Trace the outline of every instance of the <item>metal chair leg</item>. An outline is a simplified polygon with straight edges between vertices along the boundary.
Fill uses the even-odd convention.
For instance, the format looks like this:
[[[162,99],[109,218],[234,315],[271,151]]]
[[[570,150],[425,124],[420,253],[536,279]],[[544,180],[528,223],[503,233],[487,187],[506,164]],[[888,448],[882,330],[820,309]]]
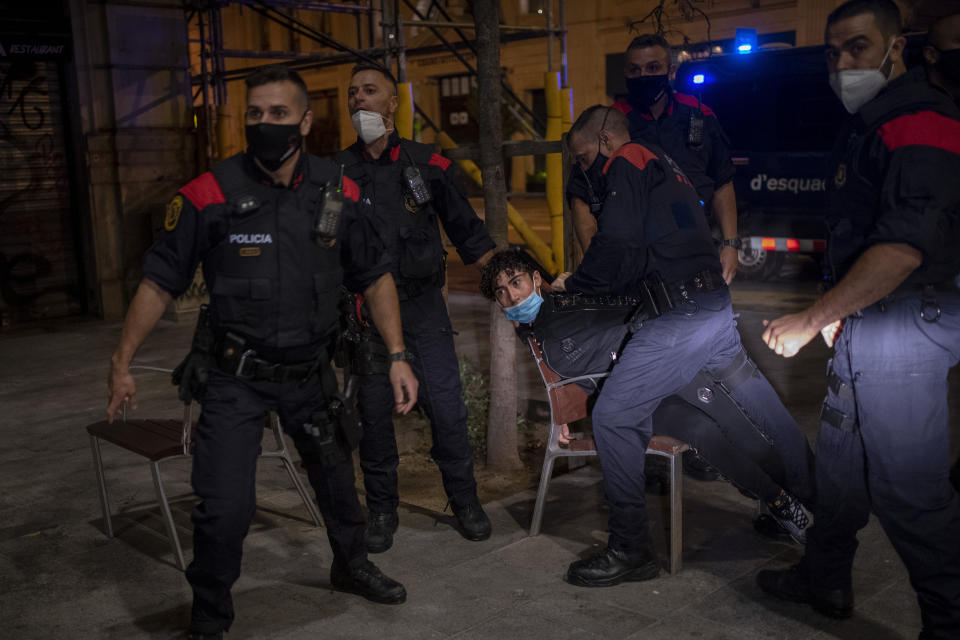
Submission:
[[[320,516],[317,505],[311,500],[308,492],[304,486],[300,477],[284,446],[283,454],[278,456],[287,471],[294,486],[297,492],[300,496],[314,523],[318,527],[322,526],[322,522]]]
[[[165,493],[163,489],[160,473],[158,461],[151,461],[151,470],[158,499],[163,515],[168,534],[175,556],[177,567],[183,572],[186,567],[180,542]]]
[[[549,483],[551,479],[553,466],[556,456],[548,449],[546,452],[533,513],[529,535],[534,536],[539,534]]]
[[[96,436],[90,435],[90,442],[98,484],[98,490],[103,516],[105,531],[108,538],[112,538],[113,534],[112,521],[110,511],[109,501],[104,477],[102,459],[99,439]]]
[[[677,463],[678,455],[670,455],[670,462],[670,509],[671,515],[670,538],[670,573],[675,575],[682,569],[682,540],[683,536],[682,491],[682,465]]]

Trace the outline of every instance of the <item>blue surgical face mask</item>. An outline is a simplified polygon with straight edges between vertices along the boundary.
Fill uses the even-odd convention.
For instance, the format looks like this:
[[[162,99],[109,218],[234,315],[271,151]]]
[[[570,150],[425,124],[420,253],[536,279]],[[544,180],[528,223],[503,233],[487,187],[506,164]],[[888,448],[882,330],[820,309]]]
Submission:
[[[521,323],[529,324],[536,318],[543,300],[543,299],[535,289],[527,298],[515,305],[505,309],[505,313],[508,320]]]

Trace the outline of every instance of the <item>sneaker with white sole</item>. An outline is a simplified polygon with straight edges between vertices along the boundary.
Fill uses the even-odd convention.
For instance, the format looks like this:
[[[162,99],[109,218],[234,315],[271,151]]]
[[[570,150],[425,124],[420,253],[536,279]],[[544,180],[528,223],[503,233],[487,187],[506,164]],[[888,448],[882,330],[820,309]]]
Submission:
[[[800,544],[806,544],[806,531],[811,523],[811,515],[798,499],[782,490],[780,494],[772,501],[768,503],[761,502],[761,512],[765,512],[775,519],[780,526],[788,533],[793,540]]]

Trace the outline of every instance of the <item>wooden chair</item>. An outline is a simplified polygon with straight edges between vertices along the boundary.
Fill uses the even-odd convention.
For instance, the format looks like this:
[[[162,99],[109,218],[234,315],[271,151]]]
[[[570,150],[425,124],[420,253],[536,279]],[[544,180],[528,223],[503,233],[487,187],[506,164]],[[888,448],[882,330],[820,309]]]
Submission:
[[[120,419],[111,424],[104,420],[87,425],[97,479],[106,535],[112,539],[113,531],[109,499],[104,476],[100,441],[108,442],[148,459],[158,501],[177,566],[180,570],[184,570],[186,566],[181,545],[163,486],[159,464],[169,460],[186,458],[192,456],[195,424],[192,418],[192,405],[185,405],[182,420],[143,418],[127,420],[125,408]],[[321,526],[321,521],[317,507],[310,498],[289,454],[278,417],[271,412],[267,426],[274,436],[275,448],[261,451],[260,457],[276,459],[282,463],[316,526]],[[169,370],[150,367],[132,366],[130,370],[145,369],[169,373]]]
[[[550,430],[529,535],[534,536],[539,534],[549,484],[555,459],[559,457],[580,457],[598,455],[592,438],[586,438],[579,434],[571,434],[574,438],[566,448],[560,446],[559,442],[562,426],[587,417],[587,407],[588,393],[575,382],[590,381],[596,385],[607,373],[568,378],[564,378],[548,367],[540,346],[532,336],[528,338],[528,345],[535,360],[547,393],[551,419]],[[667,457],[670,464],[670,516],[669,569],[671,574],[677,573],[682,567],[682,466],[680,457],[683,452],[689,449],[689,445],[668,436],[654,435],[648,445],[647,453]]]

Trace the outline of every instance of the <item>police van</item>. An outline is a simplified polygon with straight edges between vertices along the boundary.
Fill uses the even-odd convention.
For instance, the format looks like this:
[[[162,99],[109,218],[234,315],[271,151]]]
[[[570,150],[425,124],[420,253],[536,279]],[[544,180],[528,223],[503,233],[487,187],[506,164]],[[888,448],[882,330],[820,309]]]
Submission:
[[[743,276],[763,278],[778,275],[786,252],[821,253],[825,246],[824,212],[827,205],[827,164],[837,131],[847,114],[829,86],[823,47],[803,47],[718,56],[683,63],[677,71],[675,86],[677,90],[697,97],[716,113],[729,140],[732,158],[737,171],[734,181],[743,247],[740,252],[740,272]]]
[[[827,207],[828,163],[836,135],[847,114],[828,84],[828,73],[822,45],[727,54],[686,62],[677,69],[675,90],[697,97],[716,113],[729,140],[732,158],[737,170],[734,181],[742,242],[740,275],[765,279],[779,274],[786,252],[821,254],[825,247],[824,213]],[[909,36],[906,59],[908,68],[919,63],[923,35]]]

